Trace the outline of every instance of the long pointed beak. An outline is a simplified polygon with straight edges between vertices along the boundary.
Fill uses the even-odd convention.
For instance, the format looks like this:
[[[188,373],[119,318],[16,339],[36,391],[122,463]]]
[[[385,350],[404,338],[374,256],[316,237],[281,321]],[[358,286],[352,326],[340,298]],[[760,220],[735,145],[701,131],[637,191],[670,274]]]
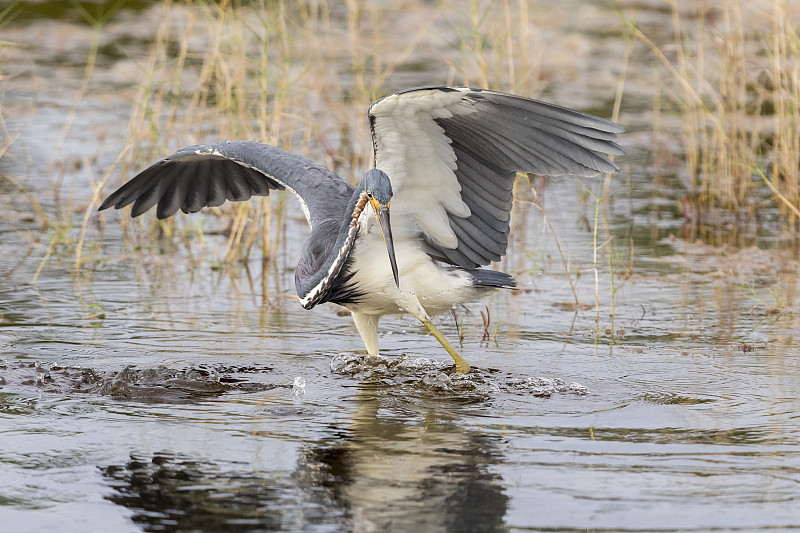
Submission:
[[[389,211],[388,205],[377,205],[376,214],[388,252],[390,262],[395,282],[399,289],[399,279],[398,268],[396,262],[395,253],[392,236]]]

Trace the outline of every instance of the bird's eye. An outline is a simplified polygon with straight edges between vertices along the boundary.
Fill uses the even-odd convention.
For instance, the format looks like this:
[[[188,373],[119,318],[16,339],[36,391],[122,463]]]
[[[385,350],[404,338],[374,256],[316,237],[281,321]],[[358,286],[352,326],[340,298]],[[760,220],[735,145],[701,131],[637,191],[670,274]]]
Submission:
[[[370,193],[372,192],[368,190],[367,189],[366,194],[369,199],[372,199],[373,197],[372,193]]]

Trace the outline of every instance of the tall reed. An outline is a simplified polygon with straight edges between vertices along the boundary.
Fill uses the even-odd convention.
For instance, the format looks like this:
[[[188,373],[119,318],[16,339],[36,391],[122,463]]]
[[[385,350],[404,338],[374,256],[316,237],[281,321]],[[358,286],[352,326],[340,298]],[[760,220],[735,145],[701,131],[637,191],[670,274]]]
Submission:
[[[450,65],[449,79],[430,79],[430,83],[452,82],[517,91],[529,95],[537,89],[536,37],[531,35],[527,3],[505,0],[500,11],[491,2],[471,0],[467,24],[454,6],[418,6],[429,14],[391,12],[392,6],[357,0],[340,3],[297,3],[280,0],[245,3],[228,1],[185,4],[164,0],[159,8],[157,30],[147,58],[140,62],[141,74],[138,95],[128,123],[129,142],[110,180],[120,182],[129,179],[136,171],[182,146],[219,139],[255,139],[301,153],[356,181],[371,162],[371,139],[364,111],[373,100],[403,86],[383,86],[396,70],[414,59],[417,47],[437,37],[431,35],[434,24],[443,18],[466,31],[460,32],[451,55],[443,60]],[[285,213],[284,195],[274,195],[255,203],[228,204],[213,210],[223,221],[229,236],[225,256],[230,261],[247,257],[256,245],[265,259],[275,254]],[[202,236],[202,228],[182,217],[158,223],[149,214],[136,232],[143,235]],[[392,15],[404,15],[416,24],[411,33],[392,31],[401,21]],[[183,239],[179,241],[188,247],[193,239]]]
[[[788,0],[768,2],[742,2],[738,0],[712,0],[701,2],[681,2],[669,0],[672,23],[671,41],[649,36],[646,30],[631,23],[632,32],[648,46],[662,64],[666,95],[659,93],[656,98],[677,104],[681,115],[681,135],[694,215],[701,221],[711,221],[725,212],[756,219],[763,215],[763,199],[771,193],[788,225],[798,226],[797,207],[800,202],[798,159],[800,155],[800,76],[798,24],[800,20],[800,6]]]

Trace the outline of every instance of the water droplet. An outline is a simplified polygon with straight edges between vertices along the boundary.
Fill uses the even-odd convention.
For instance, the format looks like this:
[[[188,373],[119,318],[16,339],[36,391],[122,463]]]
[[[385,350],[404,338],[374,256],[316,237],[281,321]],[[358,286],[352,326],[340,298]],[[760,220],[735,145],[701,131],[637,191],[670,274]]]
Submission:
[[[298,376],[294,379],[293,388],[293,395],[297,397],[298,396],[303,396],[305,393],[305,386],[306,384],[304,378]]]

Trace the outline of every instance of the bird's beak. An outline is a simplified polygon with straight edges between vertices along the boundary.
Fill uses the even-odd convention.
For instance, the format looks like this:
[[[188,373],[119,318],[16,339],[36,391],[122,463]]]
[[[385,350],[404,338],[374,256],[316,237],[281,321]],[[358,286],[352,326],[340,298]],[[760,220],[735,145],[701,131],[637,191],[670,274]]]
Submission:
[[[399,289],[399,276],[396,261],[391,228],[389,210],[389,203],[383,205],[372,198],[371,202],[379,224],[387,249],[394,279],[397,286]]]

